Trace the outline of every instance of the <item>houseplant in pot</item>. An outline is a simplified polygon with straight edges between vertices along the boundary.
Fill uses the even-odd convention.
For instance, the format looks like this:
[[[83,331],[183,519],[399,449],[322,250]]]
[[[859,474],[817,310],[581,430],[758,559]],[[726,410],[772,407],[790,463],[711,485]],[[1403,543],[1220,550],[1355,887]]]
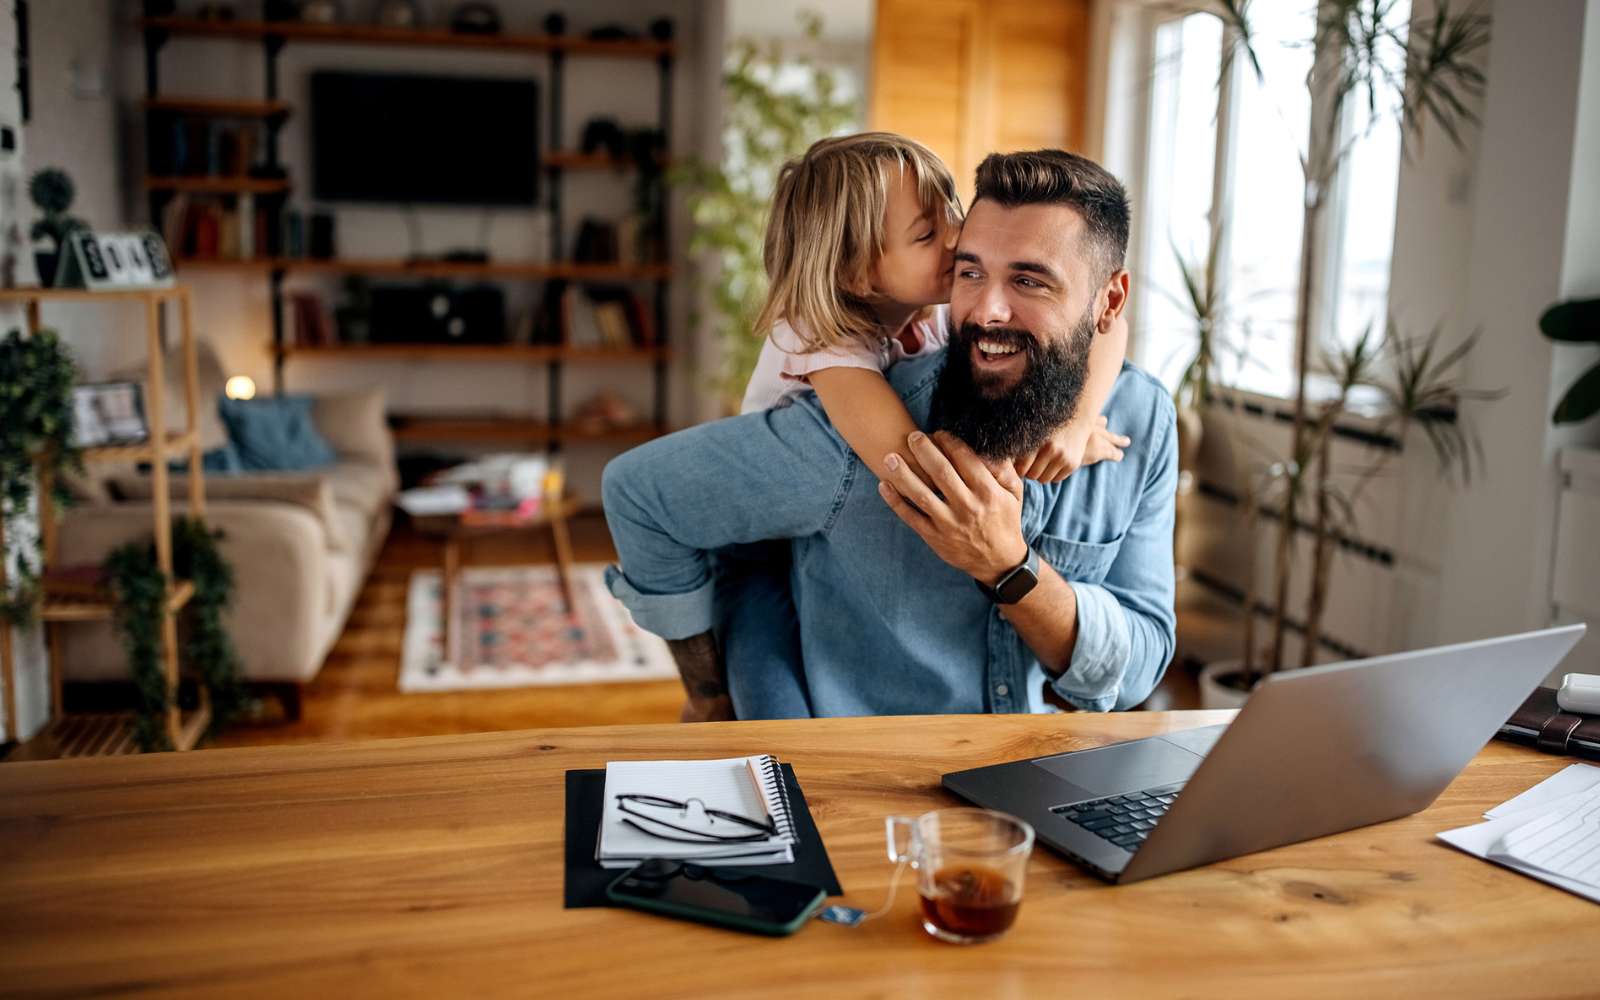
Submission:
[[[1296,490],[1308,499],[1313,511],[1309,531],[1312,543],[1311,586],[1299,618],[1302,635],[1301,667],[1311,665],[1319,648],[1336,546],[1360,538],[1357,521],[1367,489],[1387,472],[1403,447],[1419,435],[1430,444],[1441,476],[1468,486],[1482,451],[1467,410],[1473,405],[1502,397],[1503,392],[1463,387],[1459,371],[1477,340],[1476,332],[1447,349],[1439,326],[1422,336],[1406,336],[1391,326],[1381,339],[1368,328],[1354,343],[1322,359],[1333,380],[1333,394],[1319,399],[1298,460],[1292,458],[1269,462],[1251,471],[1241,506],[1245,539],[1251,539],[1263,506],[1270,515]],[[1212,663],[1201,671],[1202,707],[1237,707],[1264,675],[1286,667],[1283,658],[1259,652],[1256,641],[1258,596],[1252,556],[1244,602],[1246,609],[1241,660]],[[1371,422],[1373,437],[1393,439],[1402,447],[1381,449],[1360,467],[1335,469],[1331,451],[1337,426],[1354,419]],[[1284,629],[1291,610],[1282,602],[1270,608],[1273,631]]]
[[[57,267],[68,236],[74,231],[88,228],[84,221],[67,213],[75,196],[75,187],[69,175],[59,168],[45,168],[34,174],[29,183],[29,196],[43,215],[33,223],[30,235],[34,242],[35,263],[40,285],[47,288],[53,285]]]

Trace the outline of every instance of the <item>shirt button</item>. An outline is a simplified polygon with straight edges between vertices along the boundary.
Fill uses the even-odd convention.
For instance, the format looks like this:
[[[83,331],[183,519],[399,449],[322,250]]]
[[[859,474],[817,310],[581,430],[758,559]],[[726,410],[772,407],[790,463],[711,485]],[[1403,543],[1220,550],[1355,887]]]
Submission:
[[[996,695],[1003,697],[1009,694],[1009,690],[1008,685],[1002,683],[996,686],[995,691]]]

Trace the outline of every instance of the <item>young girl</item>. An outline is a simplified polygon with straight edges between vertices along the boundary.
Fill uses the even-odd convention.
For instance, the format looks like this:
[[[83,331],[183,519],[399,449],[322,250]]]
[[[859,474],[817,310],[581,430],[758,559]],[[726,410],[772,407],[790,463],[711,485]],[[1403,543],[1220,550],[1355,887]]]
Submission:
[[[953,253],[963,216],[952,177],[941,161],[921,144],[893,133],[871,132],[821,140],[780,172],[773,198],[763,254],[770,288],[756,327],[769,332],[742,404],[746,413],[785,404],[801,392],[814,391],[832,423],[855,453],[880,479],[886,474],[885,457],[895,451],[921,475],[904,443],[917,426],[883,372],[896,361],[941,349],[947,344]],[[810,714],[798,660],[798,636],[788,582],[788,542],[719,552],[717,579],[721,662],[740,661],[737,697],[742,718],[804,717]],[[1089,374],[1077,415],[1042,448],[1015,461],[1019,475],[1045,482],[1059,482],[1081,465],[1120,459],[1129,439],[1109,433],[1100,414],[1122,365],[1127,327],[1120,318],[1110,331],[1094,337],[1089,356]],[[685,673],[690,696],[684,720],[732,718],[729,698],[698,699]]]

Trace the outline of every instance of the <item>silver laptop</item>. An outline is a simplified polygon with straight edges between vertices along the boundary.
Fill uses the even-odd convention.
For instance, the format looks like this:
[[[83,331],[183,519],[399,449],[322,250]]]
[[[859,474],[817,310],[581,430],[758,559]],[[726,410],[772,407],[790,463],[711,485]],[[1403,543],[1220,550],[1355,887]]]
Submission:
[[[977,805],[1014,814],[1034,825],[1038,839],[1110,881],[1129,882],[1412,814],[1430,805],[1539,683],[1579,641],[1586,627],[1582,624],[1273,674],[1260,683],[1232,724],[1194,729],[1102,747],[945,774],[943,786]]]

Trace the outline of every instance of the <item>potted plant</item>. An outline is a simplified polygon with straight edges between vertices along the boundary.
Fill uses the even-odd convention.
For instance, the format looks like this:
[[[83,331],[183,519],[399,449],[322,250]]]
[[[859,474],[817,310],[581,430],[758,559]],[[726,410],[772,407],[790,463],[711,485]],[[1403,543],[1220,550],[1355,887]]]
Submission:
[[[42,218],[36,220],[31,229],[31,236],[35,245],[34,251],[36,268],[40,285],[47,288],[53,284],[61,253],[65,247],[67,238],[73,231],[89,228],[82,220],[67,214],[75,195],[75,187],[69,175],[59,168],[45,168],[34,174],[29,183],[30,198],[42,213]]]
[[[712,304],[712,323],[722,346],[722,365],[715,382],[729,412],[736,412],[763,341],[753,327],[767,284],[762,258],[764,230],[770,196],[782,163],[803,153],[812,142],[852,126],[861,117],[857,103],[840,98],[834,73],[806,58],[786,54],[776,41],[765,47],[747,38],[731,44],[723,78],[727,104],[724,117],[722,161],[718,163],[691,161],[668,172],[672,183],[686,185],[693,228],[690,250],[716,261],[716,272],[705,277],[703,287]],[[806,39],[819,39],[823,21],[811,12],[799,14]]]
[[[1559,303],[1550,307],[1539,318],[1540,329],[1547,338],[1560,342],[1600,344],[1600,297]],[[1582,422],[1600,411],[1600,362],[1596,362],[1568,388],[1552,414],[1552,421],[1557,424]]]
[[[1444,351],[1440,327],[1421,337],[1406,337],[1391,325],[1380,340],[1369,328],[1351,345],[1323,359],[1334,383],[1332,394],[1315,402],[1315,417],[1304,438],[1309,462],[1272,461],[1252,471],[1242,504],[1246,538],[1252,538],[1263,501],[1281,503],[1297,489],[1315,505],[1311,526],[1312,548],[1311,587],[1303,609],[1302,666],[1311,665],[1320,642],[1336,544],[1357,536],[1358,511],[1367,488],[1387,471],[1399,450],[1386,449],[1342,482],[1334,482],[1331,451],[1335,427],[1357,415],[1357,402],[1363,389],[1378,400],[1375,418],[1367,406],[1367,419],[1375,419],[1374,434],[1404,442],[1420,431],[1432,447],[1441,475],[1470,485],[1479,443],[1465,409],[1467,405],[1499,398],[1505,393],[1467,388],[1460,384],[1460,368],[1478,339],[1476,333]],[[1258,658],[1255,633],[1257,596],[1253,557],[1245,598],[1246,613],[1241,659],[1209,663],[1200,674],[1203,707],[1238,707],[1261,677],[1285,666],[1282,659]],[[1274,608],[1273,627],[1281,628],[1288,609]]]
[[[1318,648],[1333,543],[1353,527],[1354,505],[1331,481],[1330,453],[1333,427],[1348,415],[1351,392],[1361,386],[1377,388],[1389,405],[1383,420],[1403,435],[1413,426],[1424,430],[1447,467],[1473,454],[1463,423],[1452,423],[1456,404],[1485,396],[1457,386],[1454,368],[1470,349],[1472,338],[1437,358],[1438,332],[1418,341],[1390,332],[1378,339],[1370,330],[1352,346],[1325,358],[1335,386],[1315,399],[1308,383],[1313,355],[1313,283],[1321,268],[1319,238],[1328,204],[1349,154],[1367,133],[1359,133],[1344,142],[1316,136],[1299,160],[1304,182],[1302,238],[1294,340],[1295,378],[1290,453],[1253,472],[1243,507],[1250,528],[1263,500],[1277,508],[1273,566],[1270,645],[1259,660],[1255,644],[1254,569],[1246,597],[1245,653],[1239,665],[1208,667],[1207,682],[1224,675],[1241,700],[1262,674],[1286,667],[1285,635],[1288,626],[1290,565],[1295,532],[1309,509],[1314,549],[1311,590],[1305,609],[1302,666],[1312,663]],[[1468,104],[1482,95],[1486,78],[1471,59],[1489,42],[1489,19],[1474,9],[1461,10],[1449,0],[1439,0],[1431,15],[1406,25],[1390,24],[1392,3],[1381,0],[1323,0],[1311,43],[1315,61],[1305,83],[1313,96],[1331,97],[1332,121],[1340,121],[1349,101],[1365,101],[1370,129],[1385,112],[1393,114],[1410,140],[1420,140],[1424,123],[1431,121],[1459,146],[1461,123],[1477,121]],[[1228,65],[1242,55],[1258,79],[1265,79],[1254,47],[1249,0],[1227,0],[1205,9],[1221,19],[1230,43]],[[1377,106],[1386,83],[1404,81],[1393,107]],[[1370,482],[1388,460],[1386,456],[1359,482]],[[1380,360],[1394,365],[1386,375]]]

